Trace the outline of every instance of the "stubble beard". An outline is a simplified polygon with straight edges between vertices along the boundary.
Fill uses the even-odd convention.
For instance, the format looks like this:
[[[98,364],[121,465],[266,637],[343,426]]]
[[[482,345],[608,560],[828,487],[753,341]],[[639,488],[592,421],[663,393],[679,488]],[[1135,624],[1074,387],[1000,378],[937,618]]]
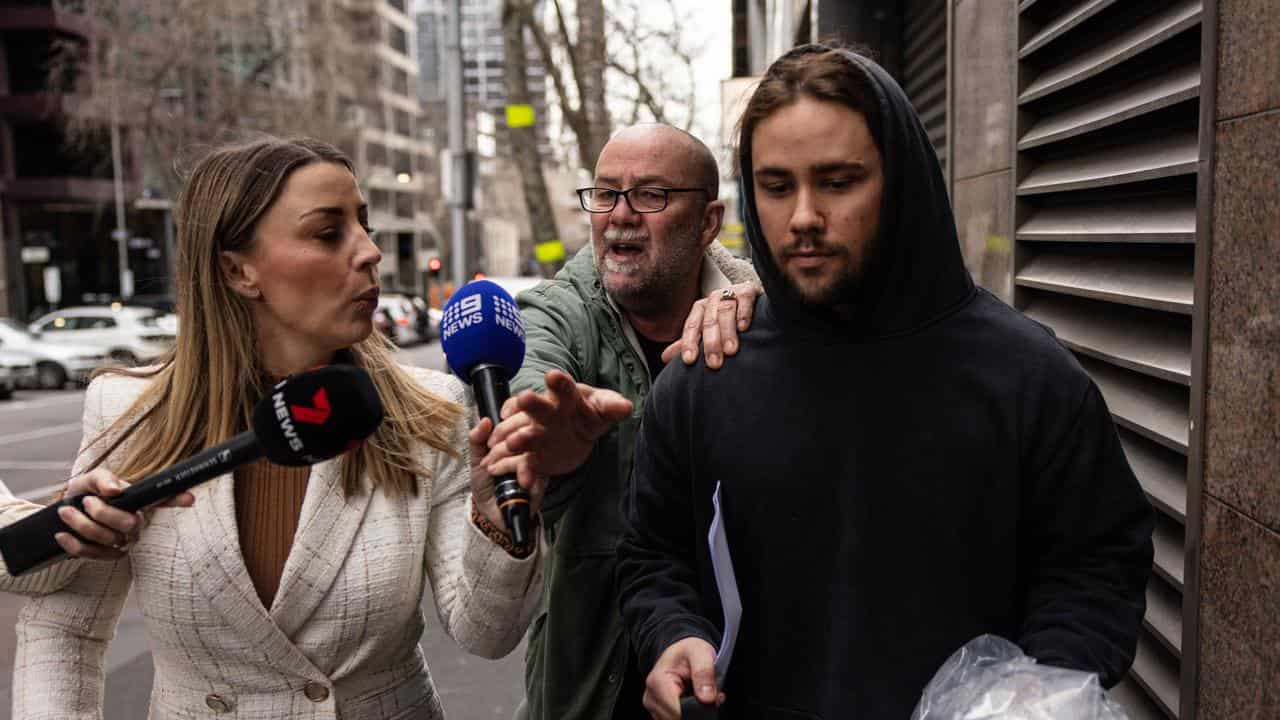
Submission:
[[[871,247],[856,255],[843,248],[833,248],[818,242],[809,244],[828,251],[834,250],[843,262],[838,273],[825,280],[821,277],[810,279],[805,277],[803,271],[789,269],[784,258],[773,256],[774,263],[783,279],[786,292],[795,301],[811,308],[830,308],[840,305],[846,305],[856,302],[863,283],[863,272]]]
[[[666,313],[681,295],[681,290],[691,275],[696,279],[701,267],[701,253],[698,247],[696,227],[672,229],[664,255],[651,255],[652,239],[647,240],[645,255],[632,262],[618,262],[602,252],[599,261],[605,290],[618,306],[630,313],[645,316]],[[605,231],[605,245],[612,241],[625,241],[636,237],[631,230],[611,229]],[[629,282],[620,284],[610,280],[609,273],[626,276]]]

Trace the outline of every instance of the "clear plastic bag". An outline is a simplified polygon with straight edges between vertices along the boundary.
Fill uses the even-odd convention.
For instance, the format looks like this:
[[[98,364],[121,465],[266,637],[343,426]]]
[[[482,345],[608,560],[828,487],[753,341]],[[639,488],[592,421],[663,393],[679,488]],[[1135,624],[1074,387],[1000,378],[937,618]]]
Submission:
[[[1013,643],[995,635],[982,635],[972,640],[953,654],[941,667],[926,687],[910,720],[1127,720],[1128,716],[1120,705],[1110,699],[1095,674],[1038,664]]]

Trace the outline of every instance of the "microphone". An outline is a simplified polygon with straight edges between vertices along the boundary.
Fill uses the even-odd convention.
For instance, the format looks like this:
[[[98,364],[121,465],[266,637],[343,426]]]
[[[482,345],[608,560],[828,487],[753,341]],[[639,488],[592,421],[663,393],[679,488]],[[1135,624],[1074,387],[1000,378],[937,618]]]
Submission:
[[[481,416],[490,418],[495,427],[499,423],[501,407],[510,395],[508,381],[519,369],[524,358],[525,342],[524,324],[517,305],[510,295],[497,284],[487,280],[475,280],[458,289],[444,306],[441,321],[441,342],[450,370],[472,386]],[[514,475],[493,477],[496,500],[514,544],[521,549],[529,548],[530,500],[528,491],[520,487]]]
[[[321,462],[359,446],[381,423],[385,411],[368,373],[350,365],[332,365],[301,373],[276,384],[252,411],[251,429],[131,485],[117,496],[99,499],[113,507],[133,512],[164,500],[263,456],[278,465],[305,466]],[[70,505],[82,511],[87,494],[64,499],[0,530],[0,552],[10,575],[15,577],[62,559],[66,554],[53,538],[56,532],[71,532],[56,513],[61,506]]]

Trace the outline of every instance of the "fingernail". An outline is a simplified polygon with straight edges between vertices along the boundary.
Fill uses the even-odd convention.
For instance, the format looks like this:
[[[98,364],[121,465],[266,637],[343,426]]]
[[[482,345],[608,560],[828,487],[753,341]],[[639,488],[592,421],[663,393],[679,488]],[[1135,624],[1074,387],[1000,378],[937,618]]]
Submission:
[[[682,358],[684,362],[688,363],[692,363],[695,359],[695,352],[687,350],[682,353]]]
[[[703,684],[700,689],[701,693],[709,693],[713,692],[713,687],[708,684]]]
[[[718,354],[709,354],[707,357],[708,364],[719,364],[722,357]]]
[[[728,354],[729,353],[735,352],[737,348],[736,342],[730,341],[725,343],[725,349]]]
[[[739,331],[744,331],[748,328],[748,323],[744,320],[739,320],[738,327]]]

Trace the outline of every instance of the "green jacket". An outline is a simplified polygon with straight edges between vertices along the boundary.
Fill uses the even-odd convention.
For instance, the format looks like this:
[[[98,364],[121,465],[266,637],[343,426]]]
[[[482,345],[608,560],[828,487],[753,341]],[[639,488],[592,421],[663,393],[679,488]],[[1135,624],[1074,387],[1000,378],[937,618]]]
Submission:
[[[528,389],[545,390],[545,371],[560,368],[580,382],[617,391],[634,402],[634,413],[599,441],[587,461],[574,473],[553,479],[543,504],[542,519],[549,548],[541,606],[529,630],[526,663],[526,700],[529,720],[601,720],[612,715],[630,655],[614,589],[615,554],[623,532],[620,501],[630,474],[635,438],[651,379],[633,330],[605,294],[590,245],[575,255],[554,278],[518,296],[526,328],[526,353],[523,366],[511,382],[512,394]],[[717,243],[712,243],[704,259],[701,281],[704,296],[714,290],[737,282],[758,282],[750,263],[733,257]]]

